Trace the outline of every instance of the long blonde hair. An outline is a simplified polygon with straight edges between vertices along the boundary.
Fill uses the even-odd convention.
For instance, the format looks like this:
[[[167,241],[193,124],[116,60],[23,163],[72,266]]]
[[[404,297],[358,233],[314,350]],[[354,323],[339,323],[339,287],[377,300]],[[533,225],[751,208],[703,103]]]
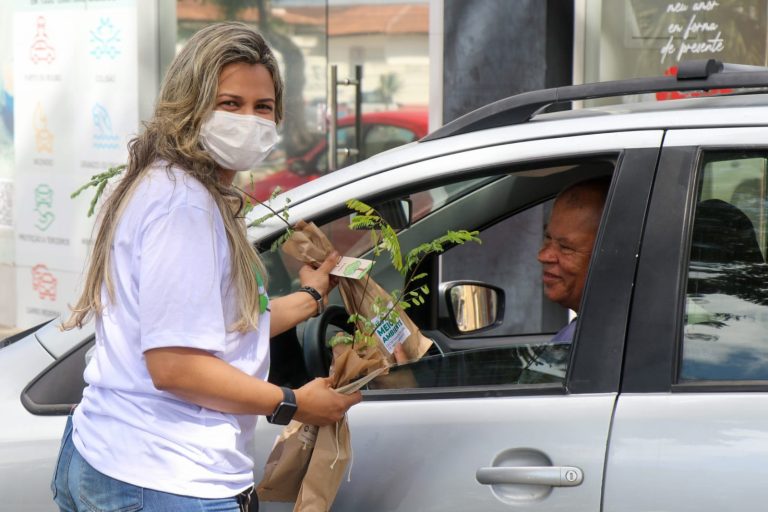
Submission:
[[[114,284],[110,269],[111,246],[120,215],[144,173],[151,164],[160,159],[179,167],[203,184],[212,196],[221,212],[232,257],[232,282],[238,295],[239,317],[232,329],[243,331],[254,328],[258,323],[260,301],[258,284],[253,272],[258,272],[266,283],[266,270],[258,255],[247,239],[242,216],[243,198],[236,190],[220,183],[216,164],[197,142],[201,126],[215,106],[219,75],[224,66],[237,62],[264,65],[271,74],[275,89],[275,120],[279,123],[283,116],[283,84],[275,57],[260,34],[248,25],[237,22],[226,22],[208,26],[195,34],[172,62],[163,81],[153,116],[145,125],[145,130],[128,144],[129,158],[122,178],[101,208],[97,234],[88,266],[84,288],[67,321],[61,325],[65,330],[81,326],[102,311],[101,290],[105,284],[110,302],[114,300]]]

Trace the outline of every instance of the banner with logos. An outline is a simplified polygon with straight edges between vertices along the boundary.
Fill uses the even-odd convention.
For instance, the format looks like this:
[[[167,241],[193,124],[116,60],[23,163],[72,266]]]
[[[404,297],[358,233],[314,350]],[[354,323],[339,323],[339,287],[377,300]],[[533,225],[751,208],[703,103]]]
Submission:
[[[15,178],[14,194],[15,248],[17,301],[17,326],[27,327],[57,315],[66,316],[76,296],[91,244],[93,221],[86,213],[92,197],[91,191],[74,200],[69,196],[93,175],[125,162],[127,142],[136,134],[139,126],[139,79],[136,0],[24,0],[16,4],[13,34],[15,91],[14,129]]]

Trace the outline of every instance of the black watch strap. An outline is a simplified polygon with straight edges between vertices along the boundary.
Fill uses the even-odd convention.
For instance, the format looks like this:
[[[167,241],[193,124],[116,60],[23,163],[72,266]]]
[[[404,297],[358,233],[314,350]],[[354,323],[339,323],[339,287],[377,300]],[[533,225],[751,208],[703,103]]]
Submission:
[[[304,286],[298,289],[298,291],[306,292],[311,295],[317,304],[317,312],[314,316],[318,316],[324,312],[325,308],[323,298],[321,294],[314,288],[309,286]]]
[[[293,418],[297,410],[297,406],[294,391],[286,387],[281,387],[283,394],[283,399],[276,407],[271,415],[267,416],[267,420],[269,423],[281,425],[287,425]]]

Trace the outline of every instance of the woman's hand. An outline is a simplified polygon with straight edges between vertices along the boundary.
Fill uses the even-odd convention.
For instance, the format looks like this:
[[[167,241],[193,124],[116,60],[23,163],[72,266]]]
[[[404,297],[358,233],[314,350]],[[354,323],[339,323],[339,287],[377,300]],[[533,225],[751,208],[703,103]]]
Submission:
[[[316,378],[295,391],[297,410],[294,419],[306,424],[321,426],[335,423],[341,420],[349,408],[362,400],[362,396],[359,391],[347,395],[339,393],[332,389],[329,378]]]
[[[308,286],[317,290],[323,297],[326,302],[328,293],[336,286],[338,280],[335,276],[331,276],[329,273],[339,261],[340,257],[339,253],[334,250],[316,270],[309,265],[303,265],[299,272],[299,279],[302,286]]]
[[[318,313],[318,305],[311,295],[301,291],[270,300],[271,307],[270,336],[273,337],[293,327]],[[316,270],[308,265],[304,265],[299,272],[300,281],[302,286],[309,286],[315,289],[322,297],[324,305],[328,305],[328,294],[337,283],[336,277],[329,274],[340,258],[337,252],[333,252]]]

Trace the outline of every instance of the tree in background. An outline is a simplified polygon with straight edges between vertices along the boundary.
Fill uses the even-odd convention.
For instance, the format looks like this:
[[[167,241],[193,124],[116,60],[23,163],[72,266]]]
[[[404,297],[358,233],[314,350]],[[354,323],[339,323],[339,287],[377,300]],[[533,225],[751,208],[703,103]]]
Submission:
[[[382,101],[388,105],[394,103],[394,97],[401,87],[401,82],[396,73],[386,73],[379,76],[379,86],[376,90],[382,99]]]

